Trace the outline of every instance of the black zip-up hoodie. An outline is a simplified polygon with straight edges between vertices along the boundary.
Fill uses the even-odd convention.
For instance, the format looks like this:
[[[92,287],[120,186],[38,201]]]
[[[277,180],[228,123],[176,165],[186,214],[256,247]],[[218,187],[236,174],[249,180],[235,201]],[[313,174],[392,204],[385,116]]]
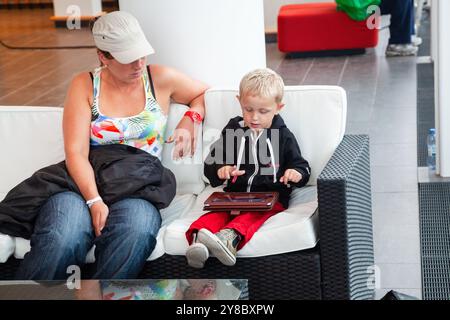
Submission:
[[[226,181],[218,178],[217,171],[225,165],[237,165],[239,170],[245,170],[245,174],[237,177],[236,181],[232,184],[232,178],[228,180],[224,192],[279,191],[279,200],[284,207],[288,208],[290,194],[293,187],[302,187],[308,182],[311,170],[307,161],[302,157],[300,149],[294,135],[286,126],[281,116],[275,114],[270,128],[262,130],[259,134],[244,125],[243,118],[239,116],[231,119],[222,131],[220,139],[213,143],[209,155],[205,161],[204,173],[214,188],[221,185]],[[302,174],[302,179],[297,183],[289,182],[288,187],[279,181],[287,169],[294,169]]]

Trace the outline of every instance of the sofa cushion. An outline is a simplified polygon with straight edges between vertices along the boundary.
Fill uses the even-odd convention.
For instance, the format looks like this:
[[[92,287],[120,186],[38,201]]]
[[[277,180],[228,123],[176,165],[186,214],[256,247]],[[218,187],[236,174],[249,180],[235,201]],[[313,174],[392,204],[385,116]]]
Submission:
[[[64,155],[62,131],[62,109],[54,107],[1,107],[0,126],[1,130],[0,139],[0,144],[2,148],[2,154],[9,155],[0,157],[0,193],[6,193],[16,185],[33,174],[37,170],[41,168],[58,162],[64,159]]]
[[[15,239],[16,247],[15,245],[14,257],[17,259],[23,259],[25,254],[30,251],[31,247],[30,244],[30,240],[22,238],[16,237]]]
[[[172,156],[174,143],[169,144],[165,144],[162,155],[162,164],[173,172],[177,181],[177,194],[199,194],[204,189],[205,185],[202,179],[203,166],[202,157],[202,143],[197,143],[195,152],[193,157],[186,157],[180,160],[175,161]],[[165,136],[166,141],[173,133],[178,123],[183,116],[188,107],[184,105],[176,104],[171,104],[170,108],[168,121]],[[197,129],[198,137],[201,137],[202,125],[199,125]]]
[[[294,190],[291,196],[290,205],[287,210],[276,215],[267,220],[254,236],[238,253],[238,257],[252,257],[272,255],[311,248],[315,246],[318,240],[318,223],[316,186],[311,186]],[[164,241],[166,253],[173,255],[184,255],[188,245],[185,234],[190,224],[203,214],[203,204],[212,192],[221,190],[221,187],[214,188],[207,186],[203,192],[198,196],[193,208],[189,210],[177,220],[167,226],[164,236]]]
[[[7,235],[0,233],[0,263],[5,263],[8,259],[13,253],[15,249],[15,238],[8,235]]]
[[[9,155],[6,157],[0,157],[0,201],[4,198],[9,190],[22,181],[30,176],[37,170],[43,167],[59,162],[64,158],[64,154],[62,132],[62,109],[54,107],[1,107],[0,128],[1,128],[0,143],[3,153]],[[29,241],[19,238],[12,238],[15,246],[11,246],[11,241],[6,244],[2,241],[0,244],[0,254],[3,258],[12,254],[23,257],[22,248],[29,248]]]
[[[5,234],[0,233],[0,263],[3,263],[7,261],[10,256],[14,253],[16,244],[15,243],[15,238],[8,235],[3,235]],[[0,192],[0,201],[2,201],[6,195],[6,193],[2,192]]]
[[[312,171],[308,185],[316,185],[318,176],[341,141],[345,132],[347,104],[346,93],[341,87],[335,86],[286,86],[283,102],[285,106],[280,113],[288,127],[296,137],[304,158],[309,161]],[[208,154],[211,144],[219,138],[221,131],[232,117],[242,114],[239,103],[236,97],[239,91],[228,88],[214,88],[207,91],[205,96],[206,104],[206,113],[203,132],[203,145],[204,155]],[[209,183],[205,176],[205,181]]]

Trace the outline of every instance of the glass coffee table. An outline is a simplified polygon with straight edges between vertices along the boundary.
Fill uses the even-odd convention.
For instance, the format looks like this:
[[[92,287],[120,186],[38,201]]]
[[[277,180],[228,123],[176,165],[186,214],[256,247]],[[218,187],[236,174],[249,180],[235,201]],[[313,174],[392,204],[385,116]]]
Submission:
[[[134,279],[132,280],[102,280],[56,281],[0,281],[0,300],[248,300],[248,281],[243,279]]]

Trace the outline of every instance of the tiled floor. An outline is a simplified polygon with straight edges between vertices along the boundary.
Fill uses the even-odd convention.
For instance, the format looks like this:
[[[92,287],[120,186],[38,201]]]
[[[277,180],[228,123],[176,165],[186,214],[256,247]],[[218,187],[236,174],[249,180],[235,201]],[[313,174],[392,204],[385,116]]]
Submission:
[[[386,59],[384,55],[389,30],[381,30],[379,46],[362,55],[348,57],[297,59],[285,59],[274,43],[267,44],[267,66],[281,73],[287,85],[340,85],[346,89],[348,97],[347,133],[365,133],[371,136],[371,166],[372,178],[375,261],[380,271],[380,286],[376,293],[379,298],[391,288],[417,297],[421,297],[421,279],[418,219],[416,121],[416,57]],[[0,105],[38,105],[61,106],[69,82],[74,73],[95,68],[97,61],[94,49],[58,50],[11,50],[0,46]],[[52,13],[43,11],[24,25],[9,24],[11,20],[18,19],[17,14],[6,14],[0,10],[0,39],[12,45],[66,45],[70,43],[92,44],[84,31],[69,34],[55,31],[47,19]],[[12,37],[11,32],[26,34],[24,38]],[[47,36],[33,37],[42,32]]]

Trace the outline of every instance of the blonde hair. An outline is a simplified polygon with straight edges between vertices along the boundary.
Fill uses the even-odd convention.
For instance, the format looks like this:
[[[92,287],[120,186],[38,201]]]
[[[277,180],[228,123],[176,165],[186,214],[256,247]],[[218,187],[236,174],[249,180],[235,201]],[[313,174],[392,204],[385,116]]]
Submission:
[[[252,94],[259,95],[265,97],[273,97],[276,103],[281,103],[283,97],[284,91],[284,83],[281,77],[274,71],[268,68],[264,68],[262,69],[258,69],[251,71],[245,75],[240,82],[239,91],[240,98],[247,94]]]

